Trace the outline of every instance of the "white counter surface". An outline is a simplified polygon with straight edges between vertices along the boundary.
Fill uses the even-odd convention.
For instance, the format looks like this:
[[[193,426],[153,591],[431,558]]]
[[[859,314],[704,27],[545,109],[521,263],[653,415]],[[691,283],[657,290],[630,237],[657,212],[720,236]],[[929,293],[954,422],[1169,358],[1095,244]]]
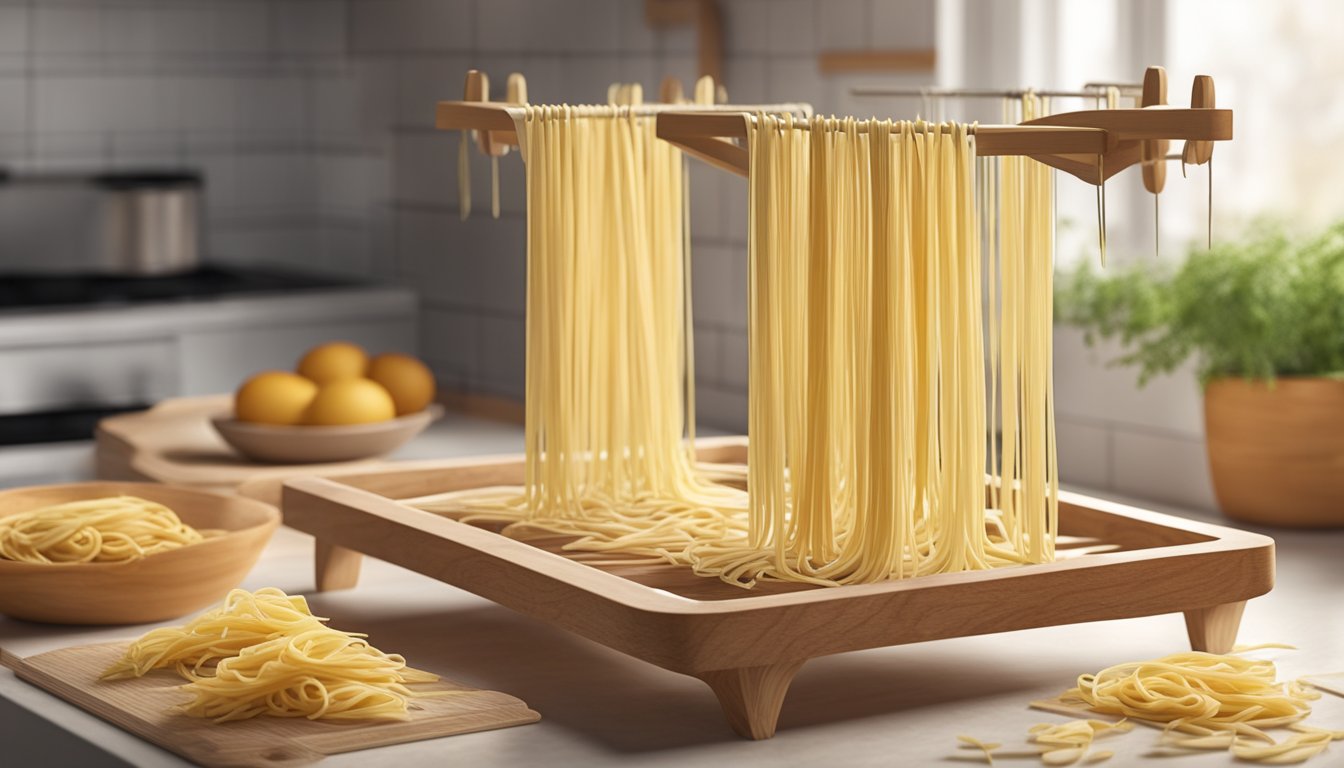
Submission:
[[[696,680],[656,668],[433,580],[369,559],[357,589],[313,596],[311,538],[282,527],[244,587],[274,586],[310,596],[314,609],[338,627],[369,632],[376,646],[405,654],[413,664],[474,685],[518,695],[543,715],[538,724],[333,756],[323,766],[652,765],[842,765],[911,766],[939,764],[954,754],[957,733],[1016,745],[1030,724],[1063,719],[1026,709],[1026,703],[1068,688],[1077,675],[1110,665],[1188,649],[1182,618],[1174,615],[1032,630],[844,654],[809,662],[799,673],[785,702],[777,736],[768,742],[745,742],[730,732],[708,687]],[[1344,672],[1344,531],[1277,532],[1278,584],[1273,592],[1248,604],[1239,641],[1293,643],[1301,650],[1264,652],[1279,663],[1281,677]],[[183,765],[181,760],[0,671],[0,734],[7,766]],[[503,452],[520,448],[520,429],[456,416],[406,448],[403,458]],[[69,645],[133,637],[145,628],[59,628],[0,619],[0,646],[19,657]],[[1117,756],[1104,765],[1138,765],[1157,739],[1156,731],[1143,728],[1105,743]],[[1325,694],[1312,722],[1344,729],[1344,699]],[[1222,752],[1177,759],[1178,766],[1241,765]],[[1344,765],[1344,741],[1306,765]]]

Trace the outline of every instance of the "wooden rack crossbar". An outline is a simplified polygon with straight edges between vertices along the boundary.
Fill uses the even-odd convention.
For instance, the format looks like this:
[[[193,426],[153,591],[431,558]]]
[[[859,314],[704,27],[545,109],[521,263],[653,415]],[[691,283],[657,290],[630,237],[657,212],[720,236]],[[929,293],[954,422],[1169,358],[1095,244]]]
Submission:
[[[1127,167],[1141,162],[1141,140],[1219,141],[1232,139],[1232,113],[1231,109],[1150,107],[1130,109],[1088,110],[1051,115],[1017,125],[974,125],[977,155],[984,156],[1025,155],[1072,174],[1089,183],[1098,184]],[[746,150],[732,141],[745,139],[755,115],[744,113],[677,112],[658,115],[657,136],[698,155],[713,147],[717,158],[732,160],[729,170],[744,176],[750,171]]]
[[[964,89],[929,87],[921,88],[870,86],[852,87],[849,92],[853,95],[867,97],[896,97],[974,99],[1017,98],[1030,94],[1046,98],[1105,99],[1107,87],[1115,87],[1121,97],[1136,98],[1142,95],[1142,86],[1133,84],[1120,85],[1100,84],[1088,84],[1079,90],[989,89]]]
[[[972,129],[978,156],[1027,156],[1096,185],[1134,164],[1145,167],[1145,184],[1153,193],[1160,192],[1168,141],[1186,141],[1182,162],[1198,164],[1208,162],[1214,141],[1230,140],[1233,135],[1233,111],[1214,108],[1213,79],[1202,75],[1195,78],[1190,109],[1166,106],[1165,72],[1159,67],[1150,67],[1145,74],[1141,108],[1083,110],[1054,114],[1015,125],[975,125]],[[657,135],[692,155],[722,169],[744,176],[749,174],[749,153],[743,144],[758,113],[811,115],[811,106],[801,104],[742,105],[650,104],[621,108],[657,117]],[[497,147],[500,153],[518,144],[515,121],[524,105],[490,101],[483,74],[473,71],[468,73],[465,101],[439,101],[436,112],[437,129],[475,131],[485,145]],[[1103,84],[1088,84],[1084,90],[1100,89]],[[939,95],[935,89],[922,89],[918,92]],[[1132,91],[1133,85],[1115,86]],[[958,91],[977,95],[981,91]]]
[[[525,106],[500,102],[463,101],[443,101],[436,105],[436,128],[440,130],[472,130],[488,133],[492,145],[518,146],[515,118],[520,117]],[[636,113],[663,116],[687,112],[710,117],[724,117],[741,124],[744,116],[760,112],[776,114],[787,113],[805,117],[811,114],[811,106],[804,104],[743,105],[648,104],[634,107],[619,107]],[[747,158],[745,149],[731,142],[712,138],[702,139],[688,138],[678,144],[683,151],[721,169],[736,173],[745,173]],[[660,119],[658,127],[660,137],[664,126]],[[742,123],[743,136],[746,129]]]

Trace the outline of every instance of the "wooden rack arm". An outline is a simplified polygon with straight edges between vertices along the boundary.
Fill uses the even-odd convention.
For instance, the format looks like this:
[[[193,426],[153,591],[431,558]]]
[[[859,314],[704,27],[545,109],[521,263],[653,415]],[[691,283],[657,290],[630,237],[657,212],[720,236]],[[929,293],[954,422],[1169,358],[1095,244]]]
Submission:
[[[711,138],[688,138],[669,142],[683,151],[718,168],[744,177],[749,175],[750,163],[748,149],[725,139]]]
[[[1087,110],[1050,115],[1023,123],[1022,126],[1063,126],[1100,128],[1111,134],[1116,141],[1151,140],[1171,139],[1178,140],[1223,141],[1233,139],[1233,112],[1227,109],[1202,109],[1150,107],[1129,109]]]
[[[1109,150],[1112,142],[1105,130],[1089,127],[1057,126],[1043,126],[1033,129],[1024,129],[1018,126],[1004,125],[981,125],[974,128],[977,156],[1031,155],[1042,154],[1101,154]]]
[[[489,131],[494,139],[503,138],[513,144],[517,143],[515,123],[507,105],[502,103],[475,103],[460,101],[444,101],[438,103],[436,110],[436,129],[441,130],[468,130]]]
[[[746,139],[748,135],[748,123],[751,119],[751,114],[744,112],[667,112],[657,115],[656,135],[660,138],[676,143],[685,139]]]

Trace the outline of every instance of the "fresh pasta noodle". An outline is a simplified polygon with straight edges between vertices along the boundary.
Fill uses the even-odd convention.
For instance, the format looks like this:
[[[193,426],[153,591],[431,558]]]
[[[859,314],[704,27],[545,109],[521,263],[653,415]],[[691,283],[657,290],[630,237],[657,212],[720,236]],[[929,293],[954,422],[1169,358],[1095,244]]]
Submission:
[[[1000,439],[992,442],[991,467],[997,481],[991,485],[991,506],[1000,510],[1004,536],[1025,541],[1025,555],[1031,563],[1053,560],[1054,533],[1058,527],[1058,476],[1053,387],[1053,179],[1049,167],[1028,158],[1012,156],[986,160],[981,176],[982,207],[988,220],[989,309],[992,317],[988,326],[993,424]],[[1028,92],[1019,102],[1022,121],[1041,116],[1041,99]]]
[[[687,563],[694,543],[745,535],[745,492],[711,481],[709,472],[697,467],[684,437],[694,437],[685,372],[690,368],[684,176],[680,152],[656,138],[654,119],[620,107],[532,107],[519,127],[527,167],[528,231],[526,410],[526,483],[523,488],[479,489],[410,501],[421,508],[513,524],[507,534],[539,529],[578,537],[568,548],[593,552],[623,552],[639,558]]]
[[[1269,764],[1296,764],[1326,752],[1332,741],[1344,740],[1344,731],[1323,728],[1301,722],[1311,714],[1311,702],[1321,695],[1302,682],[1279,682],[1273,662],[1248,659],[1239,654],[1264,648],[1291,648],[1277,643],[1238,648],[1228,656],[1198,652],[1179,653],[1155,660],[1122,664],[1078,677],[1078,685],[1053,700],[1032,703],[1036,707],[1059,712],[1077,712],[1080,707],[1105,715],[1122,716],[1118,722],[1082,718],[1059,724],[1042,723],[1029,728],[1029,740],[1040,752],[1007,752],[969,736],[957,736],[958,747],[981,749],[988,764],[995,758],[1039,756],[1043,765],[1089,764],[1110,758],[1113,752],[1092,750],[1096,737],[1130,732],[1135,721],[1163,729],[1157,747],[1145,753],[1144,757],[1168,757],[1194,754],[1203,751],[1224,751],[1241,761]],[[1269,732],[1277,729],[1292,731],[1278,740]]]
[[[186,524],[169,508],[159,503],[132,496],[118,496],[69,502],[0,517],[0,558],[27,563],[46,564],[126,562],[203,541],[204,535]]]
[[[360,635],[326,627],[326,619],[313,616],[304,598],[265,587],[255,592],[233,589],[222,604],[180,627],[154,629],[130,645],[124,656],[103,674],[105,680],[140,677],[155,669],[171,667],[189,683],[182,688],[193,696],[184,709],[186,714],[222,722],[264,716],[336,720],[405,720],[411,698],[423,695],[447,695],[452,691],[416,692],[407,686],[439,680],[436,675],[407,667],[404,657],[375,649]]]
[[[409,699],[417,695],[406,685],[438,681],[434,674],[408,668],[402,656],[380,652],[360,637],[321,626],[244,647],[237,655],[221,659],[211,675],[195,675],[183,689],[194,697],[184,710],[188,715],[208,718],[221,722],[264,716],[335,720],[407,720]]]
[[[1095,712],[1166,724],[1169,729],[1197,736],[1209,736],[1226,731],[1272,742],[1262,729],[1292,725],[1310,715],[1310,702],[1320,695],[1295,681],[1278,683],[1274,662],[1249,659],[1241,656],[1190,652],[1174,654],[1160,659],[1116,665],[1099,672],[1080,676],[1076,687],[1064,693],[1061,700],[1080,702]]]
[[[267,587],[252,592],[242,589],[231,590],[220,606],[205,612],[179,627],[165,627],[151,630],[131,644],[122,658],[103,674],[104,679],[139,677],[155,669],[173,667],[184,677],[190,677],[223,659],[237,654],[244,648],[276,638],[323,626],[324,619],[312,614],[304,597],[288,595],[279,589]]]
[[[520,130],[528,172],[526,485],[520,489],[477,489],[406,500],[421,509],[510,524],[506,534],[535,529],[574,536],[568,550],[625,554],[689,566],[697,573],[747,588],[764,579],[835,585],[1051,560],[1057,511],[1050,381],[1050,193],[1048,173],[1029,160],[1005,169],[995,198],[1005,200],[994,248],[1003,296],[985,318],[977,202],[987,199],[976,181],[973,131],[968,125],[755,116],[750,133],[749,398],[750,462],[742,469],[696,466],[685,438],[693,438],[682,160],[676,150],[654,139],[652,119],[618,107],[529,107]],[[985,323],[1005,328],[994,339],[1003,406],[1003,461],[995,466],[998,505],[986,505]],[[746,474],[747,493],[733,486]]]
[[[1026,235],[1048,229],[1049,195],[1046,185],[1023,183],[1002,192],[1020,207],[1007,212],[999,249],[1004,298],[1001,317],[984,318],[973,133],[967,125],[814,118],[808,123],[760,115],[749,135],[752,173],[749,334],[750,540],[738,548],[719,543],[698,548],[697,570],[738,582],[767,578],[830,584],[857,583],[1050,560],[1055,529],[1048,410],[1048,369],[1049,309],[1033,305],[1035,293],[1047,288],[1052,242]],[[986,414],[984,323],[1005,325],[1002,356],[1016,386],[1023,373],[1035,378],[1005,392],[1014,420],[1002,425],[1005,444],[1025,444],[1032,452],[1006,450],[1001,511],[985,504]]]
[[[1094,740],[1098,737],[1132,731],[1132,723],[1122,720],[1116,723],[1092,719],[1086,719],[1057,724],[1042,723],[1031,727],[1028,732],[1030,741],[1042,748],[1040,758],[1043,765],[1070,765],[1081,760],[1089,763],[1105,761],[1112,755],[1109,751],[1090,751]]]
[[[992,742],[984,742],[974,737],[966,735],[958,735],[957,739],[959,743],[959,747],[967,749],[976,749],[980,750],[986,763],[993,765],[993,753],[1003,745]]]

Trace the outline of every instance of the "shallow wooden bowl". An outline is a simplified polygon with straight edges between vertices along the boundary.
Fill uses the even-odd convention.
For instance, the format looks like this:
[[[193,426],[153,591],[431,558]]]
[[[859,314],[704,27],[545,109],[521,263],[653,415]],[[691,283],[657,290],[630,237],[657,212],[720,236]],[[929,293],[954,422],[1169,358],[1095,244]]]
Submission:
[[[212,424],[227,443],[245,456],[256,461],[274,463],[314,463],[350,461],[388,454],[412,439],[443,414],[443,407],[434,404],[422,411],[382,422],[345,426],[285,426],[258,424],[239,421],[231,416],[213,419]]]
[[[93,482],[0,490],[0,517],[54,504],[118,495],[132,495],[161,503],[173,509],[184,522],[200,530],[224,531],[202,542],[124,563],[34,564],[0,559],[0,613],[23,620],[62,624],[141,624],[180,617],[218,602],[248,574],[280,521],[280,514],[273,506],[247,498],[148,483]]]

